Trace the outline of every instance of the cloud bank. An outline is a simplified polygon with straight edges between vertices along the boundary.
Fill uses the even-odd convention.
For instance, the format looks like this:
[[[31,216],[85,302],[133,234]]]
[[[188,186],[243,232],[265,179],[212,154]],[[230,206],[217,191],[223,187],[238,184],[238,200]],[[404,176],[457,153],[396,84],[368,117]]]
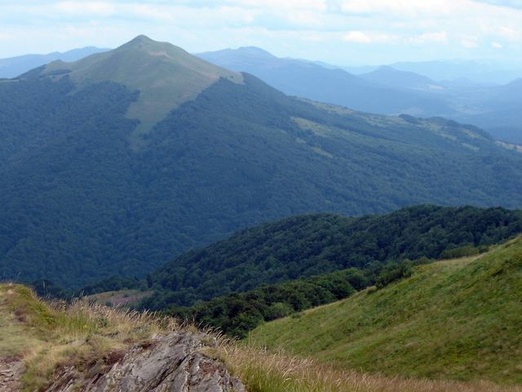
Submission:
[[[277,55],[313,59],[342,65],[359,64],[379,64],[397,61],[413,61],[456,58],[471,59],[488,59],[522,66],[522,2],[515,0],[438,0],[413,2],[409,0],[272,0],[175,1],[153,0],[144,1],[110,0],[85,1],[19,0],[2,2],[0,6],[0,58],[29,53],[45,53],[86,46],[115,47],[140,34],[145,34],[154,39],[173,43],[191,52],[200,52],[240,46],[258,46]]]

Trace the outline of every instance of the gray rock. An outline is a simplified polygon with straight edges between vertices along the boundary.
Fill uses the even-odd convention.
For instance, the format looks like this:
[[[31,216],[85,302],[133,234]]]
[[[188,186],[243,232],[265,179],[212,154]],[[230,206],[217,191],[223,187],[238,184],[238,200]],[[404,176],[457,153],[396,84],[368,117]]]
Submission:
[[[134,346],[125,352],[114,352],[103,361],[89,365],[86,369],[79,370],[72,366],[62,369],[45,391],[52,392],[86,391],[93,392],[200,392],[245,392],[245,388],[237,378],[231,376],[222,363],[205,355],[200,351],[210,339],[207,335],[187,333],[174,333]]]

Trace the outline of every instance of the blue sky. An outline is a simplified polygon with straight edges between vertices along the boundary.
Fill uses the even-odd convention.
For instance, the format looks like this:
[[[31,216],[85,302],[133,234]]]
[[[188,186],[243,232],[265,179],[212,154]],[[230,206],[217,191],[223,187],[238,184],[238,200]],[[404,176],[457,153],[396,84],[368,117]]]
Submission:
[[[245,46],[258,46],[278,56],[318,60],[338,65],[386,64],[401,61],[421,61],[439,59],[470,59],[489,60],[522,68],[522,0],[233,0],[217,1],[195,0],[150,0],[146,1],[112,0],[83,1],[69,0],[16,0],[0,2],[0,59],[30,53],[46,53],[88,46],[114,48],[142,33],[155,40],[171,42],[193,53]]]

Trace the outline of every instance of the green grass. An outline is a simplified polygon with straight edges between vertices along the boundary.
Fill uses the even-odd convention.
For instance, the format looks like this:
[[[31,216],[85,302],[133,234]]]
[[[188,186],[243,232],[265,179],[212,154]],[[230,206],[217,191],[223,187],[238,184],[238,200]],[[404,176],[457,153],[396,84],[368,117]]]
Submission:
[[[522,384],[522,336],[520,328],[522,324],[522,236],[482,256],[441,262],[418,267],[413,277],[379,290],[369,289],[343,301],[310,310],[300,315],[265,324],[252,332],[248,339],[257,345],[285,349],[294,354],[312,356],[320,361],[345,368],[360,369],[367,372],[435,379],[462,380],[487,380],[502,384]]]
[[[163,333],[179,327],[147,314],[119,310],[98,305],[79,302],[69,305],[48,303],[35,297],[31,290],[21,285],[3,284],[0,289],[0,358],[16,356],[24,361],[26,369],[22,379],[24,391],[40,390],[45,387],[58,367],[73,364],[80,370],[88,371],[90,366],[106,366],[105,361],[113,353],[121,353],[133,343],[150,339],[153,334]],[[421,391],[440,392],[458,391],[463,392],[520,392],[521,388],[495,385],[487,381],[468,382],[446,381],[433,381],[425,379],[410,379],[403,377],[377,375],[342,368],[335,364],[324,364],[316,360],[248,347],[241,342],[228,341],[221,336],[208,333],[211,341],[218,343],[201,349],[207,354],[223,360],[229,369],[242,380],[249,392],[417,392]],[[186,326],[187,330],[194,330],[193,326]],[[445,263],[454,268],[456,263]]]
[[[340,368],[332,365],[321,363],[313,359],[286,355],[282,353],[272,352],[235,345],[222,345],[219,355],[226,363],[229,368],[240,377],[249,392],[424,392],[485,392],[522,392],[522,386],[502,386],[486,381],[464,382],[448,380],[431,380],[423,378],[409,378],[397,376],[392,377]]]

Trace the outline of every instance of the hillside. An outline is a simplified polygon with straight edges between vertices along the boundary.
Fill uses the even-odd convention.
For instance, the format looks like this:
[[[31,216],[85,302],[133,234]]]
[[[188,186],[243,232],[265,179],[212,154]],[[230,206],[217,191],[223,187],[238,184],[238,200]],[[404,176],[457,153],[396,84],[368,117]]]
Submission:
[[[194,327],[180,328],[171,320],[159,319],[146,314],[127,312],[79,302],[66,306],[56,306],[36,298],[30,290],[20,285],[2,284],[0,288],[0,390],[12,392],[25,391],[53,391],[76,390],[103,391],[122,390],[133,392],[155,389],[218,392],[222,391],[297,392],[319,391],[342,392],[392,392],[400,390],[406,392],[448,392],[456,390],[464,392],[519,392],[516,388],[500,387],[490,383],[462,383],[411,379],[391,378],[329,367],[310,358],[301,359],[254,349],[235,342],[227,341],[212,333],[198,331]]]
[[[481,256],[439,262],[418,267],[411,277],[379,290],[369,289],[342,301],[307,311],[296,317],[290,317],[262,325],[250,334],[248,341],[275,349],[282,348],[293,354],[312,356],[322,361],[349,368],[394,375],[461,380],[490,380],[500,384],[522,384],[520,364],[522,342],[520,332],[522,320],[522,236],[511,241]]]
[[[73,63],[66,63],[58,61],[49,64],[38,74],[42,76],[59,77],[66,75],[79,87],[109,81],[124,85],[132,91],[139,91],[139,95],[128,109],[127,117],[140,120],[139,126],[142,131],[149,130],[172,110],[184,102],[193,99],[201,92],[221,78],[225,78],[238,83],[242,82],[242,75],[218,67],[192,56],[182,49],[167,43],[156,42],[142,35],[113,50],[91,56]]]
[[[251,290],[262,285],[293,280],[350,268],[357,268],[375,274],[385,263],[423,258],[436,259],[474,253],[507,239],[522,232],[522,212],[505,210],[500,208],[481,209],[470,207],[457,208],[429,206],[420,206],[403,209],[386,215],[376,215],[354,218],[324,214],[316,214],[292,217],[250,228],[235,234],[229,238],[196,251],[187,252],[152,273],[148,280],[149,286],[154,287],[156,291],[155,295],[145,301],[145,306],[154,309],[163,309],[168,305],[190,305],[200,300],[207,300],[220,295]]]
[[[297,214],[327,212],[353,216],[394,211],[399,208],[419,204],[498,206],[521,209],[522,154],[501,148],[481,129],[437,118],[424,120],[406,116],[390,117],[366,114],[289,97],[249,75],[233,73],[194,57],[179,48],[141,36],[116,49],[71,63],[55,62],[14,79],[0,81],[0,204],[0,270],[3,278],[28,282],[45,278],[67,288],[77,288],[115,275],[141,278],[183,252],[223,239],[237,230]]]
[[[50,304],[36,297],[27,287],[11,284],[0,284],[0,390],[12,392],[21,391],[103,391],[124,390],[130,392],[161,390],[218,392],[222,390],[244,392],[244,387],[236,377],[231,376],[221,362],[206,355],[203,351],[217,348],[216,337],[199,331],[182,329],[172,320],[155,318],[150,315],[114,310],[100,306],[79,302],[71,304]]]

